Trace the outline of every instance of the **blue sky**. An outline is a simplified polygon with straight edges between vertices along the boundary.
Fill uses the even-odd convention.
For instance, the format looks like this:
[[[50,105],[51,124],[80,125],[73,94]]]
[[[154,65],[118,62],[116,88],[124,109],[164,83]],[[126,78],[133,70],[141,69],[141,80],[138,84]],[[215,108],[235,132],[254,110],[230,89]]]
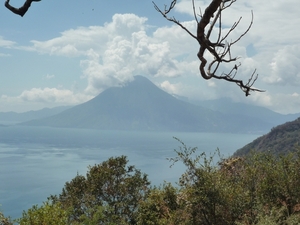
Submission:
[[[250,0],[238,0],[223,15],[224,30],[229,28],[241,15],[242,21],[234,33],[232,38],[245,30],[250,22],[252,9],[254,14],[254,24],[249,33],[235,46],[233,53],[239,57],[242,64],[238,76],[245,81],[256,67],[259,77],[254,87],[265,89],[265,93],[252,93],[247,99],[236,85],[218,80],[203,80],[198,72],[199,62],[197,56],[198,44],[179,27],[165,20],[154,8],[151,0],[112,0],[108,1],[94,0],[67,0],[61,1],[44,0],[34,3],[23,18],[8,11],[3,5],[0,10],[2,16],[0,34],[0,112],[9,111],[21,112],[49,107],[78,104],[87,101],[109,87],[120,85],[132,80],[134,75],[144,75],[167,92],[187,97],[193,100],[203,100],[227,97],[235,101],[262,106],[281,113],[293,113],[300,112],[300,32],[298,31],[300,22],[300,0],[278,0],[272,1]],[[196,24],[193,18],[191,0],[179,0],[173,14],[181,22],[194,33]],[[196,8],[204,9],[210,2],[209,0],[196,1]],[[11,0],[10,4],[19,8],[25,1],[21,0]],[[172,0],[157,0],[156,3],[163,8],[164,4],[169,4]]]

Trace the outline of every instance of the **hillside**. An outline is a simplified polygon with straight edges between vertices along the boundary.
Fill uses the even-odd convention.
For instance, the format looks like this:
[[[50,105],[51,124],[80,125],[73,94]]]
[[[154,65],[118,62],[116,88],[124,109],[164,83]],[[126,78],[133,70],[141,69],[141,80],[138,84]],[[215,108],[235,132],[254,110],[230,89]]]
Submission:
[[[284,154],[288,152],[293,151],[292,152],[299,148],[300,132],[300,117],[292,122],[288,122],[271,129],[269,133],[258,138],[252,142],[240,149],[236,151],[235,155],[244,155],[248,153],[252,150],[263,152],[269,151],[276,154]]]
[[[201,106],[197,106],[187,102],[178,99],[160,89],[146,78],[142,76],[136,76],[133,81],[124,86],[109,88],[88,102],[78,105],[53,116],[39,120],[35,120],[23,123],[23,125],[60,127],[71,128],[77,128],[121,130],[171,131],[196,132],[234,132],[255,133],[264,131],[270,128],[270,123],[246,116],[242,116],[229,115],[214,111]]]

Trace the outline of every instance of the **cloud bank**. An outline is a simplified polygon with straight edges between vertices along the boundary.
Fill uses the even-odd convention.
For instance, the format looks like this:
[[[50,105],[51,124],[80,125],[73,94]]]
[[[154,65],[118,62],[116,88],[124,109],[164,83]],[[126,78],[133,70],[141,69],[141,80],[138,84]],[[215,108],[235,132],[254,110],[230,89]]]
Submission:
[[[148,26],[146,23],[147,19],[143,17],[139,17],[133,14],[116,14],[112,17],[112,21],[101,26],[81,27],[63,32],[61,36],[47,41],[32,41],[31,51],[37,51],[38,53],[68,57],[81,57],[80,64],[82,68],[83,76],[88,81],[88,85],[85,90],[86,93],[95,95],[109,87],[121,85],[132,80],[134,75],[141,74],[156,77],[177,77],[187,72],[191,72],[193,61],[189,62],[177,59],[178,57],[185,56],[194,49],[189,44],[189,37],[177,26],[156,29],[154,33],[147,34]],[[169,41],[171,37],[176,37],[177,41]],[[186,47],[186,51],[180,51],[181,47]],[[187,26],[196,26],[191,24],[187,23]],[[186,43],[184,46],[180,43]]]
[[[198,71],[199,61],[196,55],[198,51],[198,43],[179,27],[173,23],[163,27],[150,25],[147,18],[138,16],[134,14],[114,14],[112,20],[102,25],[75,28],[64,31],[57,37],[44,41],[32,40],[30,46],[23,46],[23,50],[35,52],[42,55],[46,54],[52,57],[75,58],[80,66],[83,79],[87,80],[87,85],[79,94],[70,90],[62,90],[50,87],[46,88],[36,87],[25,91],[17,97],[25,101],[64,102],[79,102],[94,96],[109,87],[118,86],[132,80],[134,75],[145,75],[169,93],[200,99],[212,99],[222,97],[229,97],[235,100],[266,106],[273,110],[285,113],[290,112],[299,112],[300,92],[297,88],[300,84],[300,34],[296,29],[300,23],[297,10],[299,4],[297,0],[290,0],[288,3],[284,0],[269,2],[263,2],[259,0],[247,1],[237,1],[223,16],[224,26],[224,32],[242,15],[242,21],[237,30],[236,36],[247,29],[251,18],[251,9],[254,14],[254,24],[249,33],[236,45],[233,53],[241,57],[240,61],[242,65],[239,74],[243,79],[247,79],[256,67],[259,74],[259,78],[255,86],[268,91],[264,93],[254,93],[246,99],[241,91],[233,84],[216,80],[206,81],[202,79]],[[174,12],[174,16],[188,15],[190,19],[181,23],[192,31],[196,31],[196,24],[193,18],[192,6],[190,0],[180,0],[177,5]],[[10,47],[16,44],[0,37],[0,46]],[[204,9],[210,1],[196,1],[196,8]]]

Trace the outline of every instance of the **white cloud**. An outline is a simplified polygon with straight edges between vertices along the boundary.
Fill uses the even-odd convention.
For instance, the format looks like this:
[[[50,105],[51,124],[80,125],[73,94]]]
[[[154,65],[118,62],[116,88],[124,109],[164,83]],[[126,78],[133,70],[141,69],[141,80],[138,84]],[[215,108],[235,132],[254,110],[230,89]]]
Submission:
[[[162,89],[171,94],[177,94],[177,95],[181,94],[181,92],[182,88],[180,84],[172,84],[167,80],[163,82],[159,85]]]
[[[1,36],[0,37],[0,48],[9,48],[13,47],[16,43],[12,41],[6,40]],[[0,57],[8,57],[12,55],[9,54],[0,52]]]
[[[264,78],[264,81],[271,84],[299,86],[300,84],[300,45],[287,45],[277,51],[274,56],[271,63],[270,64],[270,74]]]
[[[243,92],[234,84],[219,80],[203,80],[199,73],[199,62],[197,55],[199,44],[180,27],[171,23],[166,27],[149,28],[146,18],[137,16],[133,14],[115,14],[110,21],[101,26],[80,27],[62,32],[60,36],[46,41],[32,41],[32,46],[24,48],[33,51],[54,56],[77,57],[82,70],[82,77],[88,81],[84,93],[90,96],[95,95],[109,87],[118,86],[133,79],[133,75],[140,75],[152,76],[152,80],[169,92],[201,99],[208,99],[222,97],[230,97],[236,100],[246,101]],[[254,25],[247,35],[240,40],[232,49],[233,56],[241,56],[240,61],[242,65],[239,69],[238,77],[246,81],[256,67],[259,77],[255,86],[262,89],[268,89],[267,93],[252,93],[248,100],[278,110],[281,104],[290,110],[294,109],[298,110],[296,102],[298,100],[296,86],[300,85],[300,63],[299,58],[300,46],[299,42],[300,33],[295,30],[300,21],[297,10],[300,0],[279,0],[271,2],[266,2],[259,0],[248,1],[240,0],[235,2],[231,8],[224,12],[223,17],[224,25],[228,27],[222,31],[225,32],[239,17],[243,16],[241,23],[233,34],[233,39],[246,30],[251,19],[251,9],[254,14]],[[191,0],[182,0],[177,3],[174,13],[175,18],[180,18],[185,13],[190,15],[190,21],[182,21],[183,25],[187,27],[191,32],[196,33],[196,24],[193,17]],[[50,91],[52,95],[43,89],[39,89],[43,92],[43,101],[59,101],[59,96],[77,96],[73,93],[65,92],[60,89]],[[196,9],[200,6],[203,12],[205,8],[211,1],[207,0],[203,1],[197,0]],[[27,93],[25,98],[39,100],[34,94],[39,90],[31,90]],[[223,65],[219,72],[229,68],[228,65]],[[292,98],[291,107],[287,106],[290,98]],[[251,54],[249,52],[248,46],[251,46]],[[55,95],[55,91],[61,93]],[[275,90],[273,84],[277,85]]]
[[[14,46],[16,43],[12,41],[8,40],[5,40],[1,35],[0,37],[0,47],[7,47],[8,48]]]
[[[190,0],[180,0],[182,1],[178,1],[175,8],[176,12],[189,14],[190,16],[194,16],[193,12],[192,3]],[[212,1],[208,0],[195,0],[196,12],[199,16],[200,12],[199,11],[200,9],[203,15],[204,11],[204,10],[207,5]]]
[[[300,94],[295,92],[291,94],[280,93],[274,94],[269,93],[265,94],[265,98],[268,99],[268,104],[269,108],[277,112],[285,114],[292,113],[299,113],[300,111]],[[259,97],[264,99],[263,95]],[[262,106],[266,106],[266,104],[262,104]]]
[[[55,78],[55,75],[51,74],[53,75],[47,74],[45,77],[45,79],[49,80]]]
[[[248,1],[244,0],[239,0],[234,3],[230,9],[223,12],[223,25],[230,26],[237,17],[242,16],[242,21],[237,30],[239,33],[246,29],[250,21],[251,11],[253,9],[254,18],[254,22],[252,27],[248,34],[237,43],[234,49],[237,55],[242,56],[241,61],[242,65],[239,70],[239,76],[244,77],[244,79],[252,73],[256,67],[259,76],[255,86],[268,91],[264,93],[253,93],[246,99],[239,93],[235,87],[218,81],[214,82],[215,93],[219,96],[229,96],[233,99],[235,98],[243,102],[250,101],[256,104],[264,106],[282,113],[294,112],[300,112],[299,102],[300,102],[298,91],[300,83],[300,42],[299,44],[300,34],[297,30],[297,27],[300,22],[299,14],[299,0],[280,0],[269,2],[257,0]],[[193,18],[191,3],[189,0],[181,0],[175,10],[187,13]],[[200,6],[203,11],[210,1],[196,1],[196,10]],[[251,57],[247,57],[246,48],[250,43],[254,53]],[[271,86],[268,85],[276,85],[276,88]]]
[[[99,26],[79,27],[76,29],[72,29],[62,32],[60,37],[55,38],[47,41],[38,41],[34,40],[32,41],[33,45],[30,49],[43,53],[54,55],[71,56],[76,56],[85,55],[88,49],[92,48],[96,51],[101,52],[106,48],[105,44],[113,38],[120,35],[126,37],[130,36],[134,32],[145,29],[145,23],[147,19],[143,17],[139,17],[133,14],[115,14],[112,19],[112,22],[104,24],[104,26]]]
[[[189,51],[192,49],[187,42],[188,36],[182,32],[181,28],[174,26],[170,28],[165,28],[166,32],[164,35],[163,30],[157,29],[152,36],[146,33],[147,27],[145,23],[148,19],[131,14],[114,14],[112,21],[101,26],[95,26],[86,28],[82,27],[63,32],[61,36],[44,42],[38,41],[32,41],[33,45],[30,49],[38,52],[69,57],[80,56],[86,59],[81,59],[80,64],[83,71],[83,77],[87,79],[88,85],[85,90],[88,93],[95,95],[109,87],[121,85],[124,83],[132,80],[134,75],[139,74],[150,75],[156,77],[177,77],[192,69],[189,65],[194,64],[194,62],[188,62],[173,57],[187,56],[192,53],[195,56],[195,52]],[[181,42],[186,44],[187,49],[183,52],[178,51]],[[182,36],[186,40],[179,40]],[[189,22],[187,26],[192,26]],[[170,37],[175,39],[170,41]]]
[[[91,96],[79,93],[75,93],[69,90],[64,89],[48,88],[31,88],[33,89],[23,91],[19,96],[11,97],[12,96],[2,95],[0,97],[0,111],[3,112],[11,111],[20,112],[25,112],[31,110],[38,110],[45,107],[49,108],[64,105],[76,105],[90,100],[94,96]]]
[[[0,57],[7,57],[12,56],[10,54],[0,53]]]
[[[25,102],[33,102],[54,103],[61,103],[67,105],[72,105],[81,103],[90,99],[92,97],[80,94],[76,94],[69,90],[64,89],[50,88],[43,88],[45,89],[37,88],[33,88],[30,90],[26,90],[22,92],[20,96],[16,97]]]

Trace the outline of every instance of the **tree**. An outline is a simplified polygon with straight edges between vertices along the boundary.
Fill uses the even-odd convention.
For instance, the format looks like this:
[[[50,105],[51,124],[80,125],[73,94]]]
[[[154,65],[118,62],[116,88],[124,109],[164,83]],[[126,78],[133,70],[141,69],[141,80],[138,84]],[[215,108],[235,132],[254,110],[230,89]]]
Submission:
[[[184,195],[183,192],[179,192],[178,188],[173,187],[170,183],[164,183],[162,187],[158,188],[153,188],[149,193],[144,201],[140,202],[139,206],[138,221],[138,225],[161,225],[178,224],[182,225],[187,224],[186,222],[190,220],[190,218],[186,211],[187,206],[185,201],[181,201]]]
[[[251,27],[253,22],[253,12],[251,21],[247,29],[239,37],[234,40],[228,41],[230,35],[240,22],[241,16],[237,22],[235,22],[227,33],[222,36],[222,15],[223,11],[231,6],[237,0],[212,0],[208,7],[205,10],[203,15],[200,15],[200,21],[195,10],[195,1],[193,0],[192,1],[195,21],[197,22],[197,31],[196,36],[191,32],[181,23],[173,17],[169,17],[168,15],[176,5],[177,0],[173,0],[169,6],[162,10],[153,2],[155,9],[168,20],[178,25],[182,28],[199,43],[200,47],[197,55],[200,61],[200,65],[199,69],[202,77],[207,80],[212,78],[224,80],[235,83],[239,86],[246,96],[250,95],[250,91],[257,91],[261,92],[263,91],[253,87],[254,84],[258,77],[255,69],[246,84],[243,80],[236,78],[237,72],[242,63],[237,63],[238,57],[231,56],[231,49],[241,38],[247,34]],[[226,73],[222,72],[221,75],[217,73],[222,63],[228,64],[228,63],[232,64],[232,68]],[[211,62],[207,65],[207,57],[204,56],[207,51],[213,58]],[[217,40],[213,41],[211,35],[214,30],[218,30],[216,35]]]
[[[22,217],[19,219],[17,221],[19,225],[66,225],[68,220],[67,213],[66,211],[62,209],[59,203],[52,204],[50,201],[46,201],[48,202],[44,202],[42,206],[35,205],[31,208],[26,211],[23,211]]]
[[[177,156],[169,160],[174,163],[181,161],[186,167],[186,172],[181,177],[179,181],[181,197],[181,201],[185,203],[185,214],[189,215],[189,219],[187,224],[222,225],[234,224],[245,212],[248,207],[248,193],[244,191],[242,183],[243,182],[242,177],[237,173],[230,174],[227,167],[226,171],[221,170],[215,159],[216,154],[220,157],[218,149],[214,154],[207,156],[204,152],[195,156],[197,148],[189,148],[180,140],[176,138],[181,144],[179,150],[175,150]]]
[[[13,225],[13,224],[10,219],[10,218],[5,217],[3,213],[1,211],[0,214],[0,225]]]
[[[126,156],[115,157],[110,158],[100,164],[89,167],[86,177],[77,174],[77,175],[71,182],[67,182],[60,195],[58,196],[51,196],[51,199],[55,202],[60,202],[63,208],[69,212],[69,222],[74,222],[81,223],[84,221],[89,221],[89,224],[136,224],[137,212],[138,205],[141,200],[144,200],[148,191],[150,183],[148,180],[147,175],[142,173],[133,166],[127,166],[128,161]]]
[[[300,151],[290,153],[286,155],[279,156],[269,153],[254,152],[244,157],[232,157],[225,159],[221,157],[218,151],[208,157],[206,153],[196,154],[197,148],[189,148],[181,141],[177,139],[181,144],[179,150],[175,150],[177,156],[169,159],[174,163],[180,161],[186,166],[186,171],[181,177],[179,181],[180,188],[177,193],[176,208],[176,213],[172,211],[172,208],[166,204],[163,205],[164,212],[168,212],[168,215],[177,215],[179,209],[183,210],[185,218],[189,219],[177,224],[194,225],[199,224],[209,225],[252,224],[300,224],[300,202],[299,198],[300,192],[299,188],[300,182]],[[152,208],[155,214],[159,208],[163,208],[157,206]],[[219,161],[216,161],[216,155],[219,155]],[[162,224],[176,224],[172,222]],[[149,213],[145,215],[154,215]]]

